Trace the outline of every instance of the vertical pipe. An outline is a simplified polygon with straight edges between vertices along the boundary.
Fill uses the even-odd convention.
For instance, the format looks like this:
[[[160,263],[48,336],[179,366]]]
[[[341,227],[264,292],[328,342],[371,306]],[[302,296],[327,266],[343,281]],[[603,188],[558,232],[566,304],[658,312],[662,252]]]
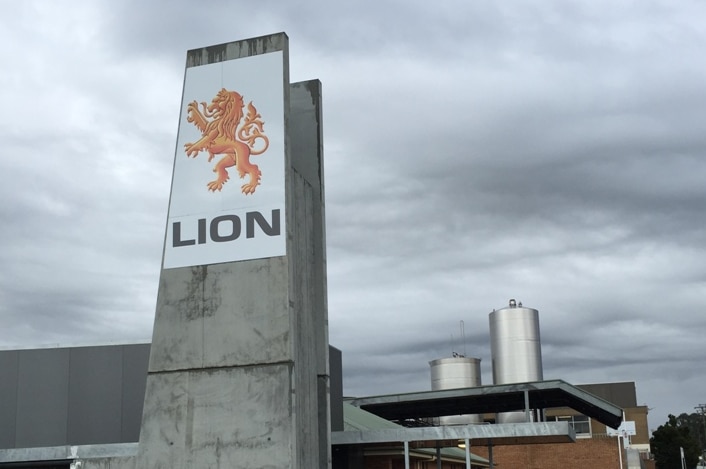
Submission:
[[[405,465],[405,469],[410,469],[409,452],[409,443],[408,441],[404,441],[404,449]]]
[[[493,454],[493,449],[492,440],[489,440],[488,444],[489,464],[489,469],[494,469]]]
[[[437,440],[436,453],[437,465],[437,469],[442,469],[441,451],[441,447],[438,441]]]
[[[623,469],[623,461],[621,447],[621,438],[620,434],[618,434],[617,439],[618,447],[619,461],[619,465],[620,469]]]
[[[524,390],[524,394],[525,414],[525,422],[531,422],[530,413],[529,395],[528,390]]]
[[[471,469],[470,448],[470,439],[466,437],[465,442],[465,447],[466,465],[466,469]]]

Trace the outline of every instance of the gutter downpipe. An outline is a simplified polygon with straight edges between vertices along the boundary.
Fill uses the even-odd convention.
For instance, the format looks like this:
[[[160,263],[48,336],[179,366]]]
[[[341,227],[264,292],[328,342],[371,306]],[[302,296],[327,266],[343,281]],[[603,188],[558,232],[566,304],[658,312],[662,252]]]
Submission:
[[[493,450],[492,439],[489,439],[488,443],[489,465],[489,469],[494,469],[493,454]]]
[[[471,469],[470,447],[470,439],[466,437],[465,442],[465,449],[466,465],[466,469]]]
[[[620,432],[618,432],[617,439],[618,447],[619,461],[619,465],[620,469],[623,469],[623,460],[621,448],[621,437]],[[625,419],[625,413],[623,410],[622,415],[622,420],[624,423]]]
[[[409,441],[404,441],[404,443],[405,469],[410,469],[409,452]]]

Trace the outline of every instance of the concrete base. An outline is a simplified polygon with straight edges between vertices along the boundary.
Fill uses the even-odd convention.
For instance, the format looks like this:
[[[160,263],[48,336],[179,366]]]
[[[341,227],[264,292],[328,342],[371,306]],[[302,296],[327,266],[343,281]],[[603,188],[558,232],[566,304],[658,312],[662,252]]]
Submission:
[[[291,384],[291,366],[286,364],[266,366],[244,367],[168,373],[154,376],[149,380],[147,393],[153,397],[146,402],[139,453],[140,467],[172,469],[211,468],[237,468],[292,467],[293,445],[287,445],[292,431],[290,382]]]

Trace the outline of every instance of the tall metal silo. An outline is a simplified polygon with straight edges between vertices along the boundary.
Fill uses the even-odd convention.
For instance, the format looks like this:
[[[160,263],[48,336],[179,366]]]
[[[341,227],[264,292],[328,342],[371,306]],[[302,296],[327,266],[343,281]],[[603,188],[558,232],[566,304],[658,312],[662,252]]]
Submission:
[[[525,307],[511,299],[508,306],[491,312],[489,316],[493,381],[495,385],[538,381],[543,380],[543,375],[539,320],[538,310]],[[523,412],[502,414],[498,416],[498,423],[508,423],[525,420]]]
[[[429,364],[431,368],[431,386],[433,391],[439,390],[454,389],[472,387],[476,387],[481,386],[480,359],[468,357],[458,356],[459,357],[444,358],[431,361]],[[454,425],[476,423],[481,422],[481,417],[477,415],[460,415],[456,416],[448,416],[440,417],[440,425]]]

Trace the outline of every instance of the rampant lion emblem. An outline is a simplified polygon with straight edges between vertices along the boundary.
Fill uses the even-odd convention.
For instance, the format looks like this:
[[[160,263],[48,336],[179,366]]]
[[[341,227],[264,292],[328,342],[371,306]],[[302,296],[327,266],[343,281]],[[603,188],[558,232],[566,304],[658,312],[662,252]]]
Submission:
[[[269,140],[263,132],[264,123],[251,101],[248,105],[248,112],[242,125],[244,101],[240,93],[222,88],[208,105],[204,102],[200,103],[204,112],[199,111],[198,103],[194,101],[187,105],[187,122],[195,124],[203,136],[197,142],[185,144],[185,152],[188,157],[195,157],[202,151],[208,151],[208,163],[217,155],[225,155],[214,167],[213,171],[218,176],[206,185],[209,191],[220,191],[229,178],[227,168],[235,166],[241,179],[248,175],[250,180],[241,186],[242,192],[247,195],[254,193],[260,183],[261,173],[257,165],[250,163],[250,156],[264,153],[269,146]],[[263,146],[255,151],[256,142],[259,138],[263,140]]]

